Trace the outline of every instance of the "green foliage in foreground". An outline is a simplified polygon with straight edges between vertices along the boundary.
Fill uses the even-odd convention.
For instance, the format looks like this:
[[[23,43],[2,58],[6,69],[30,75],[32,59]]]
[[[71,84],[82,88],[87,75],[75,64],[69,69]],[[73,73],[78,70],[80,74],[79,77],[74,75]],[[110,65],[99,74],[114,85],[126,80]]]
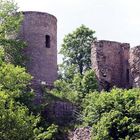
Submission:
[[[3,140],[12,140],[19,139],[17,140],[30,139],[34,139],[35,137],[34,130],[36,126],[38,121],[39,121],[39,118],[32,115],[29,115],[28,109],[25,107],[15,102],[10,98],[9,97],[6,93],[2,92],[0,92],[0,138]]]
[[[61,79],[56,81],[55,84],[55,89],[52,90],[51,93],[56,96],[62,99],[66,99],[74,103],[79,104],[81,101],[85,96],[87,94],[91,92],[97,91],[98,87],[95,74],[94,71],[90,70],[87,70],[82,76],[80,73],[76,74],[75,75],[71,81],[72,82],[67,82],[67,80]]]
[[[11,93],[9,94],[15,93],[13,94],[18,94],[25,93],[27,86],[30,82],[31,80],[31,76],[27,73],[25,72],[25,68],[21,68],[20,66],[15,66],[11,64],[2,63],[2,65],[0,65],[0,88],[1,90],[5,90],[6,91]]]
[[[11,97],[15,98],[22,103],[28,106],[30,106],[29,105],[33,99],[34,95],[30,88],[27,86],[29,85],[32,78],[27,72],[26,74],[26,69],[21,67],[22,66],[14,66],[13,64],[7,63],[4,62],[4,56],[5,54],[3,49],[1,47],[0,49],[0,91],[5,91]]]
[[[122,139],[129,140],[136,140],[140,139],[140,89],[123,90],[121,89],[114,89],[109,93],[103,92],[100,94],[88,94],[84,100],[83,103],[83,109],[84,107],[83,114],[83,120],[86,125],[92,126],[92,136],[93,140],[124,140]]]
[[[37,125],[42,121],[39,116],[32,115],[31,111],[29,111],[30,104],[32,104],[33,103],[34,95],[30,88],[28,86],[32,77],[27,73],[26,72],[25,68],[21,68],[20,66],[14,66],[13,64],[5,63],[4,60],[4,53],[3,49],[0,49],[0,139],[5,140],[16,140],[14,139],[21,140],[25,140],[23,139],[32,140],[47,140],[52,139],[57,132],[57,127],[56,125],[52,125],[42,128],[44,127]]]
[[[13,98],[12,98],[5,92],[0,91],[0,139],[3,140],[51,140],[53,136],[57,131],[57,126],[53,125],[49,127],[48,127],[46,131],[42,128],[37,126],[40,120],[40,118],[39,116],[35,116],[29,113],[29,112],[26,106],[24,106],[19,103],[15,102]]]

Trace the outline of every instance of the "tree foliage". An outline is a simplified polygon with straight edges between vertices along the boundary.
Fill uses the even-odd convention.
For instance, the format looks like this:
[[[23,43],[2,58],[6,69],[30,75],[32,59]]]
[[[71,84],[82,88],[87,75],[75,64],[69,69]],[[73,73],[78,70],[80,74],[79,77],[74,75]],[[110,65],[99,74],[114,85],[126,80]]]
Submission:
[[[80,103],[82,99],[87,95],[85,94],[90,94],[88,93],[93,92],[97,90],[98,88],[98,87],[95,74],[94,71],[90,70],[88,70],[82,75],[79,73],[75,74],[71,80],[71,82],[67,82],[67,80],[63,79],[57,80],[55,83],[55,89],[52,90],[51,93],[61,98],[62,99],[67,99],[72,102],[75,103]]]
[[[14,98],[11,98],[6,92],[2,91],[0,91],[0,139],[5,140],[16,140],[14,139],[21,140],[51,140],[56,132],[57,132],[57,126],[53,125],[49,127],[45,130],[42,128],[37,126],[40,120],[40,118],[39,116],[35,116],[29,113],[29,111],[27,107],[22,105],[14,100]]]
[[[100,94],[89,94],[85,99],[83,105],[84,110],[83,111],[83,120],[85,124],[92,126],[93,131],[92,136],[93,139],[104,140],[109,139],[107,140],[112,140],[116,139],[120,140],[125,139],[125,140],[136,139],[134,140],[140,139],[140,93],[139,95],[140,89],[123,90],[121,89],[114,89],[109,93],[103,92]]]
[[[12,1],[14,0],[0,0],[0,47],[4,47],[3,48],[5,52],[5,61],[10,62],[16,65],[24,65],[24,57],[23,53],[21,53],[24,47],[26,47],[26,44],[22,41],[18,39],[17,35],[20,28],[23,17],[22,13],[20,13],[16,10],[18,10],[17,4]]]
[[[18,94],[25,93],[27,88],[27,84],[28,86],[31,80],[31,76],[27,73],[26,74],[25,68],[21,68],[20,66],[15,66],[11,64],[9,64],[3,63],[0,67],[0,90],[4,90],[11,93]]]
[[[16,32],[18,31],[22,20],[22,16],[21,14],[17,14],[17,12],[18,8],[16,3],[15,3],[11,0],[0,0],[0,38],[7,38],[11,35],[12,36],[18,33]]]
[[[68,74],[68,79],[69,77],[68,71],[72,69],[73,74],[76,73],[80,73],[82,75],[86,70],[91,68],[91,62],[90,58],[91,54],[91,45],[92,43],[95,39],[94,35],[95,31],[92,30],[83,25],[82,25],[73,32],[65,36],[64,41],[61,48],[60,53],[61,54],[64,56],[63,59],[63,64],[61,66],[64,73],[63,73],[66,78]]]
[[[34,139],[35,137],[34,130],[36,126],[38,121],[39,121],[39,118],[32,115],[29,115],[28,109],[24,106],[21,105],[17,103],[5,92],[0,91],[0,139],[5,140],[12,140],[19,139],[17,140],[30,139]]]

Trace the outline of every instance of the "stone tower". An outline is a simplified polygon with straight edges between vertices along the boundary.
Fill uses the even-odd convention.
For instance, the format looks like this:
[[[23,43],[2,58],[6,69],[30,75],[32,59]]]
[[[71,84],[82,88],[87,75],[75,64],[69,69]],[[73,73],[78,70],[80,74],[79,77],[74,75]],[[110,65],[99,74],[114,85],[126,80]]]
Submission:
[[[23,12],[24,17],[19,36],[20,36],[20,38],[27,42],[27,47],[24,52],[28,59],[27,64],[27,69],[30,74],[34,77],[32,83],[34,88],[37,89],[38,89],[42,81],[48,83],[46,84],[52,85],[53,83],[57,78],[57,19],[52,15],[45,13],[40,12],[26,11],[28,12]]]
[[[91,56],[93,71],[94,69],[97,76],[99,84],[99,90],[101,90],[103,89],[108,91],[111,87],[115,86],[121,88],[128,88],[131,86],[130,81],[130,76],[129,57],[129,53],[130,45],[126,43],[122,43],[110,41],[101,40],[93,43],[91,52]]]

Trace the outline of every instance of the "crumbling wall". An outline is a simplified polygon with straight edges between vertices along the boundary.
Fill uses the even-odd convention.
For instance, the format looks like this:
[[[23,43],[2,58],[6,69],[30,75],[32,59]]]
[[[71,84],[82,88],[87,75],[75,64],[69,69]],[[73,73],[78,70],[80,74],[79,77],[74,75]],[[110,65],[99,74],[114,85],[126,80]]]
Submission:
[[[135,46],[137,47],[131,48],[130,53],[130,61],[129,59],[130,64],[131,76],[131,81],[132,87],[140,87],[140,46]]]
[[[70,123],[74,122],[75,116],[76,105],[75,107],[72,103],[64,101],[53,101],[55,102],[51,102],[50,105],[49,103],[45,110],[43,114],[45,115],[46,119],[50,122],[55,122],[55,123],[60,125],[64,125],[64,126]]]
[[[91,56],[92,66],[93,70],[95,70],[98,80],[99,84],[99,90],[101,90],[103,89],[108,91],[111,87],[115,86],[121,88],[128,88],[130,87],[129,78],[129,61],[128,63],[129,57],[129,48],[130,48],[129,44],[125,43],[114,42],[112,41],[108,41],[100,40],[102,41],[97,41],[93,43],[91,52]]]

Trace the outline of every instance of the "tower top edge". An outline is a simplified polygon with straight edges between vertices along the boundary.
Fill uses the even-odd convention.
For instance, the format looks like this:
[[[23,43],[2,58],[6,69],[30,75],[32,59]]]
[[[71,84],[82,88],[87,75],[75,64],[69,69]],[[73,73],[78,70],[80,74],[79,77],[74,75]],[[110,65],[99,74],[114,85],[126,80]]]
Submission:
[[[57,22],[57,18],[53,15],[46,12],[34,11],[21,11],[24,15],[31,14],[44,15],[53,17]]]
[[[101,42],[112,43],[127,44],[130,45],[130,43],[121,42],[117,41],[105,40],[98,40],[94,42],[99,42],[97,43]]]

